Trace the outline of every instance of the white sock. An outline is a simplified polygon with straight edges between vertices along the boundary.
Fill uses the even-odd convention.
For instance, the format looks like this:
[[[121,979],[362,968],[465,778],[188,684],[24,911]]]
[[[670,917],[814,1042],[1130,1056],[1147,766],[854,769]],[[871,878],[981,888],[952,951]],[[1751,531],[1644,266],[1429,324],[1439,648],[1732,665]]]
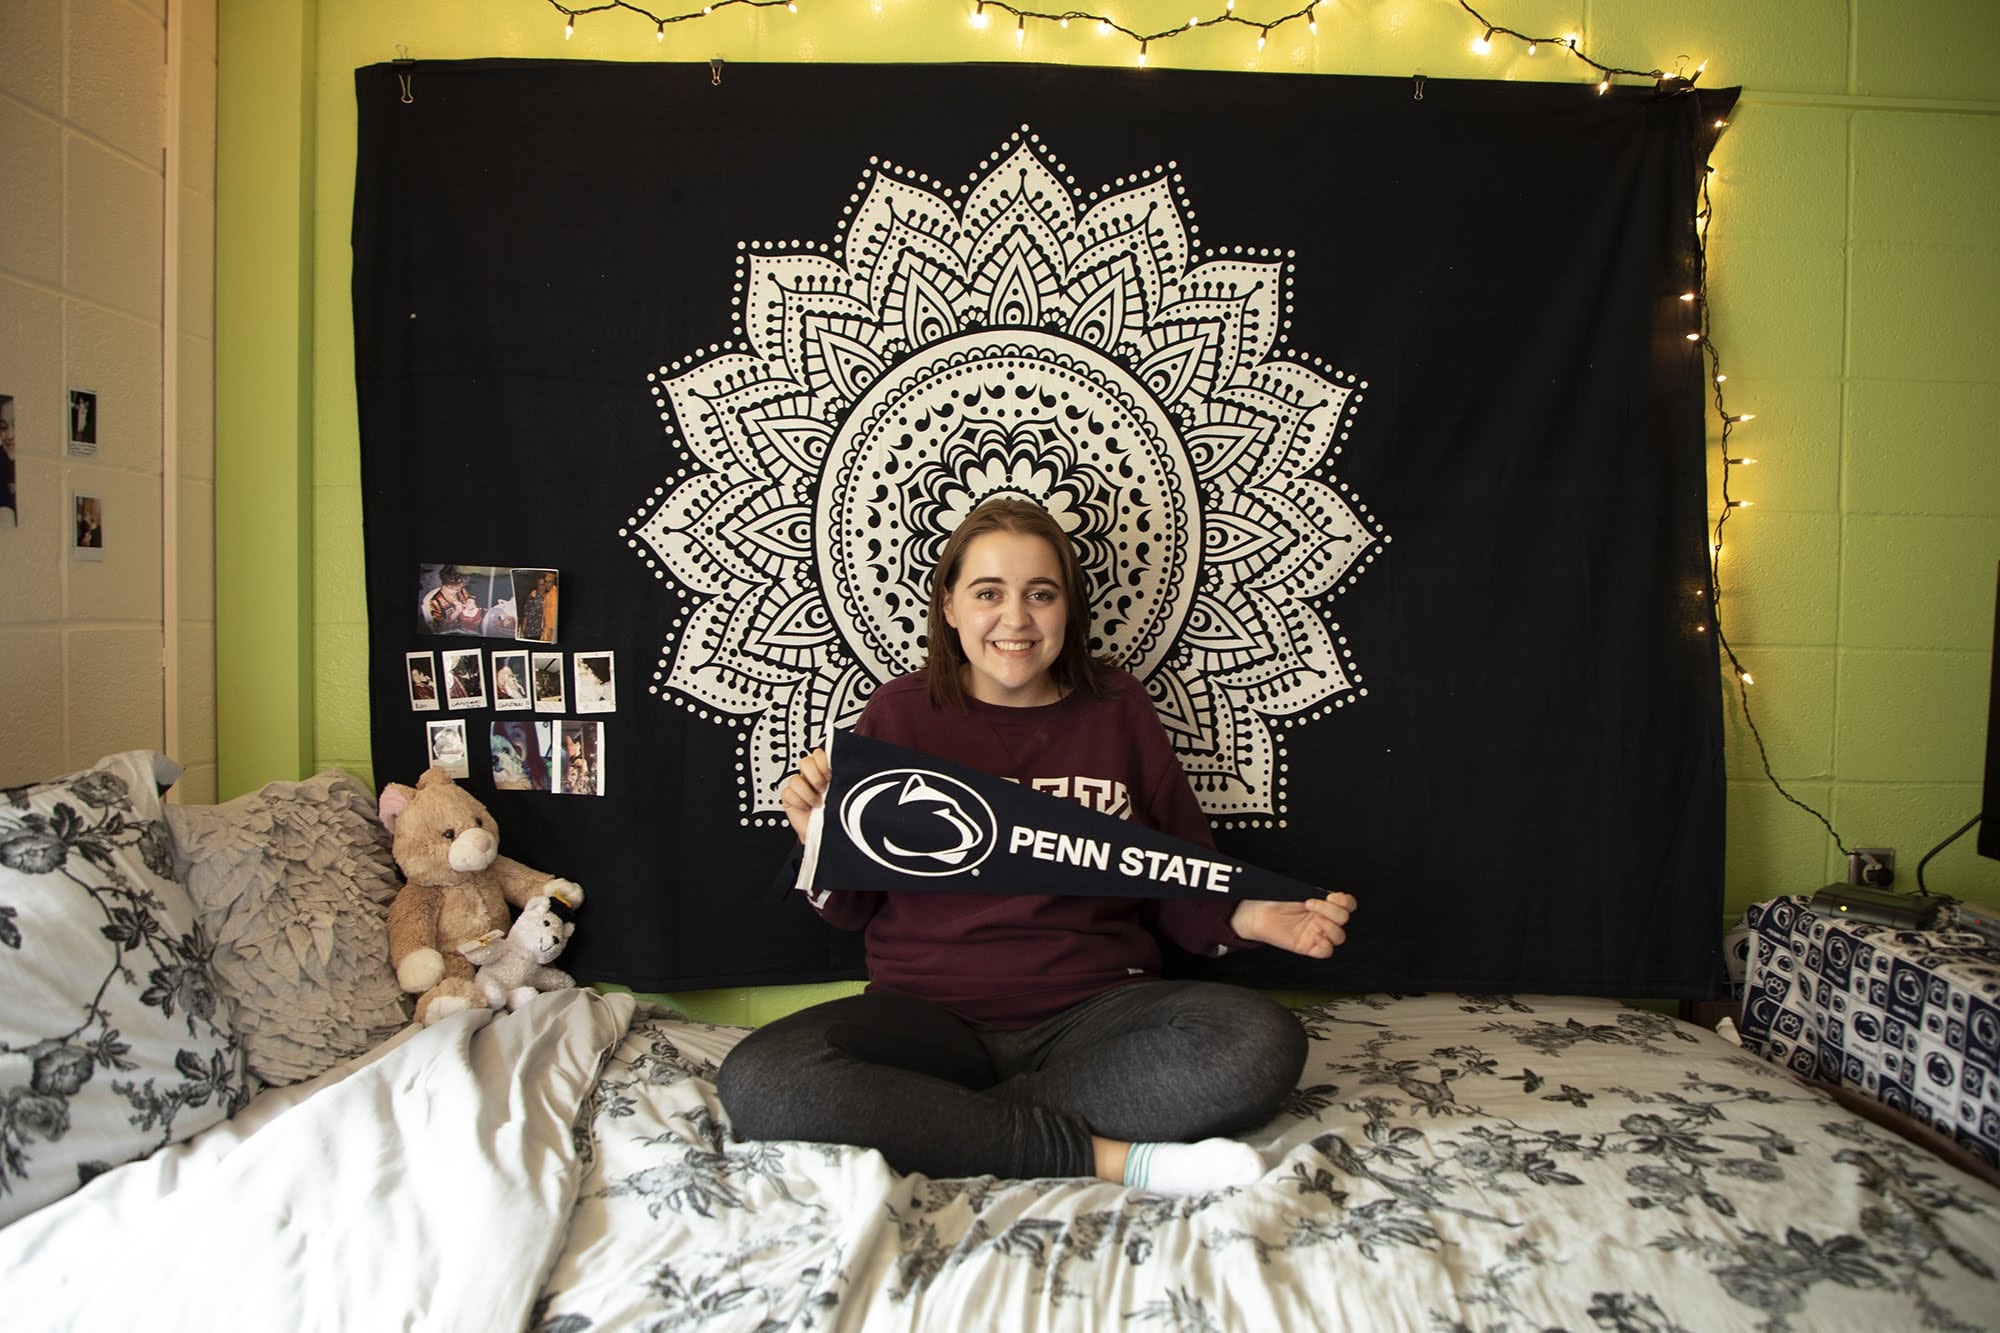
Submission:
[[[1250,1185],[1263,1176],[1266,1165],[1258,1152],[1248,1145],[1228,1138],[1213,1138],[1193,1143],[1131,1143],[1123,1176],[1125,1186],[1165,1195],[1191,1195]]]

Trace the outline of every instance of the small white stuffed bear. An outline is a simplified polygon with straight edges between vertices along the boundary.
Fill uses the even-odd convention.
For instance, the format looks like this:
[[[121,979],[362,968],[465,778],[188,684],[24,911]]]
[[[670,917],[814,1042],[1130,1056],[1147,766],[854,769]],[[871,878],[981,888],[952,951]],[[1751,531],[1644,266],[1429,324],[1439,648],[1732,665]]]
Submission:
[[[547,896],[529,898],[506,934],[495,929],[458,945],[461,954],[479,967],[473,981],[490,1008],[516,1010],[540,992],[574,987],[576,983],[568,973],[548,965],[561,953],[576,926],[557,917]]]

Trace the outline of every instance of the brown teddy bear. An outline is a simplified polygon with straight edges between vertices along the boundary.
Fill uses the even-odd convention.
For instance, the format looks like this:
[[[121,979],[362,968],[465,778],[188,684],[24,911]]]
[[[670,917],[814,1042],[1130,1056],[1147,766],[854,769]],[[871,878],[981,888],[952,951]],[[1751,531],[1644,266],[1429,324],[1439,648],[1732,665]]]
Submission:
[[[392,834],[394,858],[406,882],[390,905],[387,921],[391,961],[402,989],[419,995],[414,1010],[417,1021],[427,1026],[461,1010],[486,1007],[486,1000],[474,982],[475,968],[457,946],[495,931],[506,932],[510,921],[509,905],[520,909],[539,894],[573,909],[584,901],[581,887],[500,856],[497,823],[480,802],[457,785],[442,766],[432,766],[413,787],[391,783],[380,793],[379,817]]]

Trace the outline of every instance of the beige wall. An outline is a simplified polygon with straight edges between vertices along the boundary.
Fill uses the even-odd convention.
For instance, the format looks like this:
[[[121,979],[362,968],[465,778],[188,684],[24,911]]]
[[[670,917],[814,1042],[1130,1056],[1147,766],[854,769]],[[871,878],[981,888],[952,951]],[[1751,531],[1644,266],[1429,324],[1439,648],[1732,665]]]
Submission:
[[[213,587],[213,248],[216,52],[214,0],[0,0],[0,167],[6,220],[0,224],[0,392],[15,397],[20,525],[0,530],[0,672],[11,704],[0,724],[0,785],[39,779],[126,747],[163,748],[190,766],[179,794],[196,800],[214,792]],[[95,457],[68,455],[65,398],[71,386],[96,392],[101,425]],[[101,563],[72,558],[71,497],[79,493],[103,500],[106,535]]]

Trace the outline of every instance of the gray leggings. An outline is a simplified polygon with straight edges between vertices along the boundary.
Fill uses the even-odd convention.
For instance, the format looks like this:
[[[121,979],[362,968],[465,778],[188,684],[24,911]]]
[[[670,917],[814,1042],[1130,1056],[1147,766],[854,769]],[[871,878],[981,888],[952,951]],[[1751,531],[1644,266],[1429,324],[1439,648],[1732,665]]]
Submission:
[[[936,1004],[892,992],[872,991],[802,1010],[749,1034],[727,1057],[716,1080],[720,1098],[739,1139],[846,1143],[880,1150],[894,1170],[944,1178],[989,1174],[1010,1179],[1094,1175],[1093,1135],[1133,1141],[1186,1141],[1247,1130],[1266,1122],[1296,1084],[1308,1047],[1295,1015],[1266,996],[1234,986],[1207,982],[1143,981],[1115,988],[1023,1031],[997,1031],[968,1023]]]

